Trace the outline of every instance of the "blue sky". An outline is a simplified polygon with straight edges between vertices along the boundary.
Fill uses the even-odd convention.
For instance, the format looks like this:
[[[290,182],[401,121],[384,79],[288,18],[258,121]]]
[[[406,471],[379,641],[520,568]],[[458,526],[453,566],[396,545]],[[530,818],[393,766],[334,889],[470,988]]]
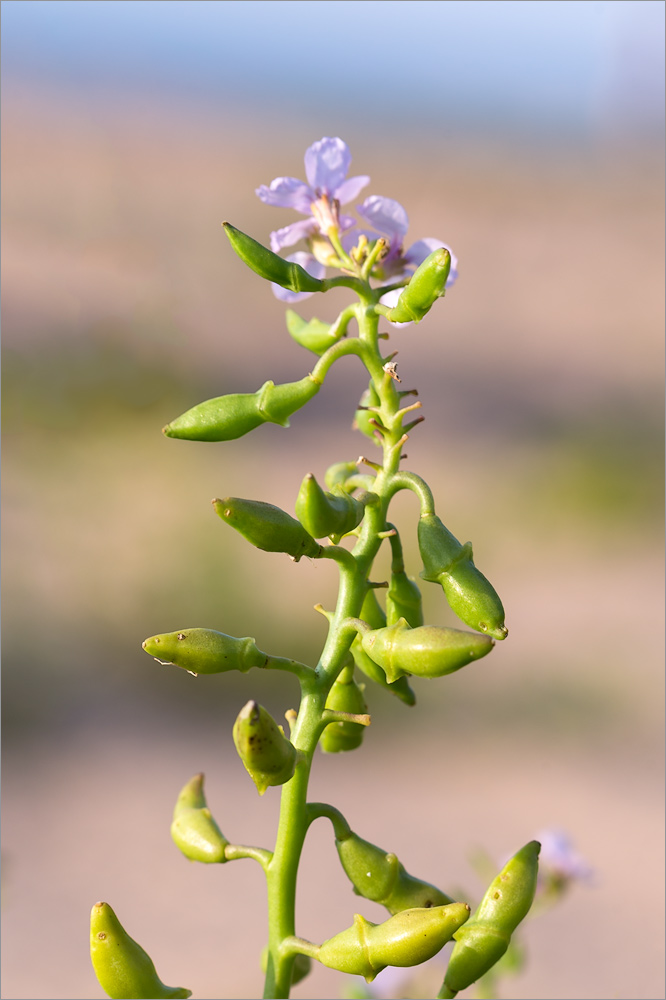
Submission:
[[[523,131],[587,133],[614,123],[658,130],[663,113],[664,3],[659,0],[386,0],[241,0],[2,0],[2,53],[4,82],[17,80],[115,94],[140,93],[213,102],[231,95],[238,104],[264,105],[274,114],[300,114],[341,106],[347,113],[398,122],[413,119],[421,126],[431,116],[448,126],[498,128],[508,125]]]

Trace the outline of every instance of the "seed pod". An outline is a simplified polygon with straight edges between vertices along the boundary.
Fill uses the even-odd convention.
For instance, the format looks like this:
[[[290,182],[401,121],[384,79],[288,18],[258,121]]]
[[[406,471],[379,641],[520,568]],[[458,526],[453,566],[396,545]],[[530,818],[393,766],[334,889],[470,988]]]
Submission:
[[[366,714],[367,709],[362,690],[353,679],[353,664],[351,669],[345,667],[332,686],[327,698],[325,707],[331,710],[354,714]],[[362,724],[345,721],[337,721],[329,724],[324,730],[319,741],[322,750],[327,753],[333,753],[352,750],[358,748],[363,740],[365,728]]]
[[[287,553],[297,562],[303,556],[317,557],[321,547],[306,531],[298,521],[276,506],[263,502],[230,497],[213,501],[216,512],[223,520],[234,528],[253,545],[262,550]]]
[[[380,443],[375,433],[377,426],[369,421],[373,420],[379,422],[379,416],[367,408],[372,407],[378,407],[382,404],[371,379],[368,387],[363,393],[359,402],[359,407],[355,412],[353,425],[353,429],[359,430],[376,444]]]
[[[322,383],[309,374],[299,381],[275,385],[272,381],[266,382],[257,393],[258,403],[258,409],[264,420],[279,424],[284,427],[290,426],[288,417],[301,408],[318,393]]]
[[[387,625],[395,625],[400,618],[404,618],[411,627],[415,628],[424,624],[421,593],[417,584],[402,570],[398,571],[392,570],[389,588],[386,599]]]
[[[236,670],[246,672],[252,667],[261,667],[266,663],[267,656],[258,650],[253,637],[235,638],[214,630],[199,628],[192,628],[149,637],[141,644],[145,651],[163,663],[171,663],[184,669],[193,674],[211,674]]]
[[[98,902],[93,906],[91,914],[90,948],[93,968],[102,988],[112,1000],[161,1000],[165,998],[184,1000],[191,996],[191,991],[181,987],[167,987],[159,978],[152,961],[142,947],[127,934],[110,905],[105,902]]]
[[[471,661],[483,657],[493,648],[494,642],[490,637],[437,626],[423,626],[412,629],[402,617],[395,625],[367,632],[361,636],[362,647],[369,656],[382,667],[389,681],[393,681],[406,673],[431,678],[443,676],[459,669]]]
[[[448,250],[441,248],[432,252],[415,271],[409,283],[403,290],[395,307],[388,312],[387,319],[391,322],[401,323],[410,322],[419,322],[427,313],[438,298],[443,295],[451,264],[451,256]]]
[[[342,536],[356,528],[363,518],[365,511],[364,503],[348,495],[340,488],[333,487],[333,492],[326,492],[319,486],[313,474],[309,473],[303,479],[296,502],[295,511],[298,519],[309,534],[315,538],[331,536],[336,544]]]
[[[315,292],[325,290],[326,286],[322,280],[313,277],[303,268],[294,262],[287,261],[230,224],[225,222],[223,226],[235,253],[254,271],[262,277],[294,292]]]
[[[448,905],[404,910],[381,924],[373,924],[356,913],[353,926],[321,944],[316,957],[324,966],[354,975],[362,975],[369,983],[387,966],[409,967],[421,964],[437,954],[469,916],[469,907],[462,903],[453,903]]]
[[[203,790],[204,774],[197,774],[183,787],[176,802],[170,831],[173,841],[179,849],[188,859],[205,863],[222,863],[226,862],[225,847],[229,843],[220,830],[207,806]]]
[[[254,701],[249,701],[240,712],[233,727],[233,737],[237,751],[246,769],[255,783],[261,796],[269,786],[281,785],[290,780],[294,773],[297,760],[297,752],[294,746],[284,735],[284,731],[264,708]]]
[[[310,957],[301,953],[295,955],[293,966],[291,982],[292,986],[297,984],[307,977],[311,970],[311,961]],[[268,964],[269,949],[267,945],[261,952],[260,961],[261,970],[265,975]]]
[[[340,339],[341,333],[333,326],[314,318],[309,321],[305,321],[293,309],[287,309],[285,318],[288,331],[293,340],[301,346],[320,356]]]
[[[513,932],[528,913],[535,895],[540,845],[537,841],[532,841],[519,851],[507,864],[491,884],[478,908],[467,924],[455,934],[456,941],[445,977],[445,985],[453,992],[464,990],[488,971],[502,956],[508,948]]]
[[[454,900],[431,884],[409,875],[394,853],[388,853],[350,832],[349,837],[336,839],[336,845],[342,866],[352,884],[356,894],[384,905],[393,914],[415,907],[423,908],[451,904]]]
[[[356,462],[340,462],[332,465],[327,469],[324,478],[325,484],[329,490],[336,486],[340,486],[345,488],[345,485],[350,478],[355,477],[359,474],[359,469]]]
[[[448,602],[452,609],[465,624],[498,640],[504,639],[509,632],[504,623],[505,615],[501,600],[492,586],[474,565],[471,542],[461,545],[435,514],[421,515],[418,526],[419,547],[424,566],[421,576],[424,580],[441,583]]]
[[[360,671],[380,686],[390,691],[406,704],[412,707],[416,702],[416,697],[408,682],[406,677],[402,676],[390,684],[382,668],[370,658],[364,650],[361,643],[361,636],[357,635],[351,645],[351,651],[355,664]],[[376,628],[383,628],[386,624],[386,617],[378,602],[374,588],[369,588],[366,594],[360,615],[361,619]]]

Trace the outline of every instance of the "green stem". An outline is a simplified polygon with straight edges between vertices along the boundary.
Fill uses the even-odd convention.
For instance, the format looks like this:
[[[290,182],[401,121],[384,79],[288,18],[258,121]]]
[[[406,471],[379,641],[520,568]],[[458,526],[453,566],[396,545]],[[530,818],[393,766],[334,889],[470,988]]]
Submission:
[[[271,852],[262,848],[258,848],[244,845],[226,844],[224,852],[226,861],[229,861],[246,858],[250,858],[258,862],[266,872],[272,858]]]

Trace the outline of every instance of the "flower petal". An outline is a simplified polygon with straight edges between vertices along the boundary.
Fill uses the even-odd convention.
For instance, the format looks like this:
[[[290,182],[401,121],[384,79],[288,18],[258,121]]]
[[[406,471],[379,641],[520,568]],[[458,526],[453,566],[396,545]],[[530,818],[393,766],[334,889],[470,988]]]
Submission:
[[[445,287],[448,289],[454,284],[458,276],[458,259],[449,246],[442,241],[434,238],[425,238],[413,244],[407,251],[404,256],[406,262],[417,267],[425,260],[427,256],[435,250],[441,248],[447,249],[451,255],[451,267]]]
[[[363,188],[370,182],[370,176],[358,175],[344,181],[335,191],[335,196],[339,201],[341,205],[347,204],[355,199]]]
[[[303,251],[299,251],[289,256],[285,260],[296,262],[314,277],[320,279],[324,277],[326,269],[324,265],[320,264],[312,255]],[[282,286],[272,283],[273,294],[282,301],[291,303],[300,301],[310,297],[314,293],[308,292],[296,293],[282,287]]]
[[[408,229],[408,217],[404,208],[395,200],[381,196],[369,196],[357,210],[358,214],[367,222],[380,233],[389,237],[392,250],[400,246]]]
[[[306,176],[311,187],[321,194],[327,194],[335,198],[337,190],[344,182],[351,162],[351,155],[347,146],[340,138],[324,137],[307,149],[304,159],[305,163]]]
[[[294,245],[302,239],[306,239],[318,230],[317,224],[313,218],[300,220],[276,231],[271,232],[270,237],[271,249],[277,254],[282,248]]]
[[[278,177],[271,182],[270,187],[262,185],[255,192],[264,203],[274,206],[291,208],[306,215],[310,215],[310,206],[315,197],[314,192],[301,180],[291,177]]]

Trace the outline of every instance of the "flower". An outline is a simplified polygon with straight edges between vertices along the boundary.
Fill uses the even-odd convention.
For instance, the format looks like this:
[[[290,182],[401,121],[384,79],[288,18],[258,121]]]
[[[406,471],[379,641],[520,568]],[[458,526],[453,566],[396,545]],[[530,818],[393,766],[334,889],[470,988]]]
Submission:
[[[265,204],[291,208],[308,217],[271,233],[271,248],[274,252],[319,233],[327,234],[329,228],[334,227],[344,230],[356,225],[353,218],[339,215],[339,206],[352,201],[369,182],[370,178],[363,175],[347,178],[351,157],[348,147],[340,138],[324,137],[307,148],[304,159],[307,182],[291,177],[279,177],[274,179],[269,186],[261,185],[255,192]]]
[[[593,874],[593,870],[581,856],[576,853],[567,834],[559,830],[544,830],[535,838],[541,842],[540,863],[541,873],[547,881],[552,882],[562,887],[574,881],[591,881]]]

